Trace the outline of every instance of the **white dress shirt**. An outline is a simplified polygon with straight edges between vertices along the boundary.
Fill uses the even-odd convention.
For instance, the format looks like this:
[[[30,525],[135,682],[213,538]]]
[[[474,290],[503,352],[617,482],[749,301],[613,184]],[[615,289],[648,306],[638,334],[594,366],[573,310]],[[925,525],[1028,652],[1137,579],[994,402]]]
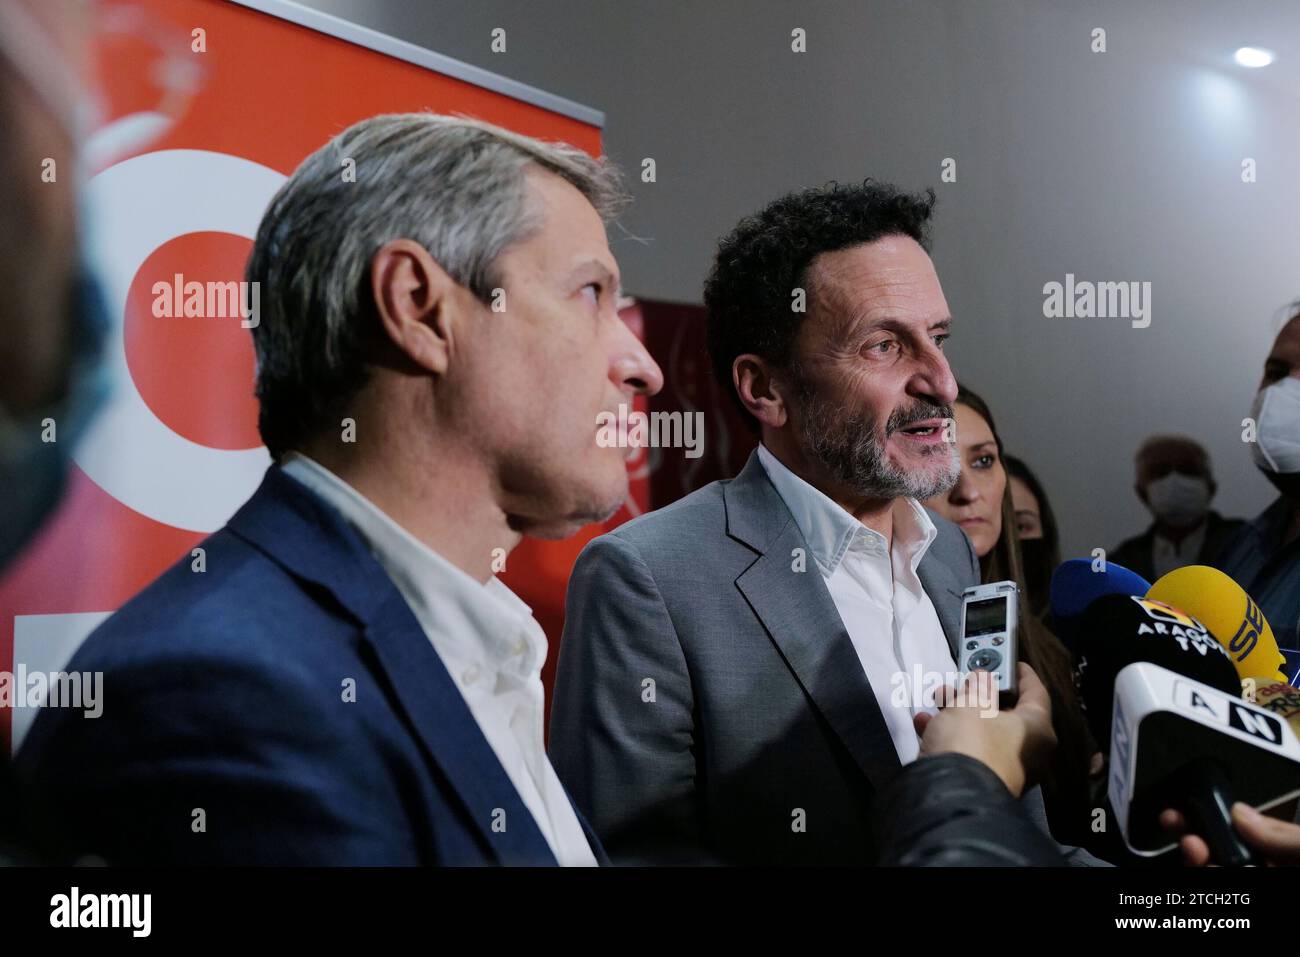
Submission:
[[[915,571],[938,532],[921,504],[912,498],[896,499],[893,508],[893,543],[890,549],[883,535],[861,523],[833,500],[792,472],[761,444],[757,454],[768,476],[792,514],[811,551],[873,691],[902,763],[910,763],[919,756],[919,742],[911,719],[922,709],[934,713],[934,697],[942,682],[952,683],[957,669],[936,612]]]
[[[543,748],[544,690],[539,676],[547,653],[547,638],[526,604],[495,577],[483,585],[427,547],[339,477],[304,455],[292,452],[283,460],[283,470],[335,507],[364,540],[397,587],[459,689],[479,727],[561,866],[594,866],[597,862],[577,816]],[[494,810],[486,807],[477,811],[489,817]]]

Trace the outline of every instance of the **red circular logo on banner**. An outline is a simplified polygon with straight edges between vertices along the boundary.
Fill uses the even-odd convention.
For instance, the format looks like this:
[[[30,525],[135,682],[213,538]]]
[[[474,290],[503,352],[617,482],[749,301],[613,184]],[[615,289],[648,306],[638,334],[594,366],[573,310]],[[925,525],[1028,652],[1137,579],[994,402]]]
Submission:
[[[130,285],[124,328],[126,359],[134,383],[147,406],[175,432],[196,443],[219,449],[248,449],[262,445],[256,428],[257,405],[253,392],[255,366],[250,329],[244,326],[246,312],[258,300],[243,281],[244,267],[253,243],[246,238],[220,232],[195,232],[164,243],[146,259]]]

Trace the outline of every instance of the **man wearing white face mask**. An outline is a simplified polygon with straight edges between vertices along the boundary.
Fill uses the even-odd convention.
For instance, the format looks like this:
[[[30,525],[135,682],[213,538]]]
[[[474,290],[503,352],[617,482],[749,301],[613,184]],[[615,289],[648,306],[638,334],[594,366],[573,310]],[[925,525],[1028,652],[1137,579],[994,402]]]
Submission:
[[[1193,564],[1209,564],[1223,546],[1245,524],[1240,520],[1224,518],[1208,507],[1217,487],[1212,476],[1208,454],[1198,442],[1182,436],[1154,436],[1144,442],[1136,454],[1136,494],[1153,514],[1153,524],[1141,535],[1128,539],[1110,553],[1110,559],[1153,581],[1176,568]]]
[[[1264,364],[1264,374],[1250,414],[1256,425],[1256,441],[1249,446],[1255,463],[1280,493],[1279,498],[1229,542],[1214,563],[1242,586],[1260,606],[1282,648],[1300,649],[1300,301],[1291,305],[1291,316],[1279,333]]]

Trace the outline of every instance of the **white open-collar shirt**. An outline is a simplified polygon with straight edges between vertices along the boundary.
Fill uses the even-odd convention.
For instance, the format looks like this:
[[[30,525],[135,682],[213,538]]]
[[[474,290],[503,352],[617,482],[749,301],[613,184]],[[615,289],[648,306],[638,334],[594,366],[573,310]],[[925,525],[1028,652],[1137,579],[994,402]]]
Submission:
[[[951,683],[957,669],[936,612],[917,575],[918,566],[938,533],[922,505],[912,497],[894,500],[892,549],[880,533],[866,526],[830,498],[790,470],[761,444],[757,454],[768,476],[794,518],[814,558],[876,698],[899,757],[904,765],[919,757],[919,742],[911,719],[921,710],[934,712],[934,691],[944,683]]]
[[[561,866],[595,866],[597,862],[569,798],[545,753],[543,735],[544,691],[540,676],[548,646],[546,636],[527,605],[495,577],[482,584],[427,547],[339,477],[303,454],[289,453],[282,464],[283,470],[337,509],[362,538],[397,587],[449,673],[496,756]]]

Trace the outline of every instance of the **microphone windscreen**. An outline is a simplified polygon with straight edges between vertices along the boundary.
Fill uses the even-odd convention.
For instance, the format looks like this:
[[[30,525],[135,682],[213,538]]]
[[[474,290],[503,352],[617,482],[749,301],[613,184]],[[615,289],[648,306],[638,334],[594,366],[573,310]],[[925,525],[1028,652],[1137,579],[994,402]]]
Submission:
[[[1093,601],[1105,595],[1145,595],[1151,586],[1142,576],[1120,565],[1110,562],[1102,563],[1092,559],[1077,558],[1065,561],[1054,570],[1051,580],[1049,598],[1053,630],[1073,652],[1077,639],[1078,619]]]
[[[1300,739],[1300,690],[1288,683],[1280,682],[1263,683],[1254,690],[1254,703],[1270,712],[1288,723]]]
[[[1284,681],[1287,677],[1281,670],[1285,662],[1272,631],[1260,608],[1232,578],[1217,569],[1200,564],[1177,568],[1162,577],[1147,591],[1147,597],[1167,603],[1183,610],[1205,624],[1211,633],[1223,643],[1234,663],[1240,677]]]
[[[1088,722],[1098,742],[1109,742],[1115,679],[1123,668],[1135,662],[1149,662],[1238,698],[1241,694],[1241,683],[1233,663],[1225,649],[1203,624],[1171,605],[1140,596],[1108,595],[1096,599],[1080,616],[1078,659],[1081,697]]]

